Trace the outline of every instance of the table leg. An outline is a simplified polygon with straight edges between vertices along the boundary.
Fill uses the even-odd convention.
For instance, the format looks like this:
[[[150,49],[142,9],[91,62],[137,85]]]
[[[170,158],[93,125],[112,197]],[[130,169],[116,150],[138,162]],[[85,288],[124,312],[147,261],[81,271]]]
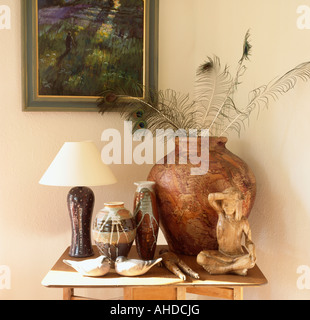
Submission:
[[[233,287],[233,300],[243,300],[243,287]]]
[[[133,287],[124,288],[124,299],[127,300],[186,300],[186,288],[184,287],[153,287],[149,286],[151,287],[137,288],[131,288]]]
[[[72,300],[72,298],[74,295],[74,289],[72,288],[63,288],[63,300]]]

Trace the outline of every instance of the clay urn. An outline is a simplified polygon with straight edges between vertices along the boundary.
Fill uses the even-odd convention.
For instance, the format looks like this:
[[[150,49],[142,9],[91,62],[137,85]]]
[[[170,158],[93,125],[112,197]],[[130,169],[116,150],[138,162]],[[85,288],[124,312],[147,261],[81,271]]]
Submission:
[[[202,175],[193,175],[191,169],[200,166],[199,164],[194,165],[190,161],[191,152],[195,152],[199,154],[201,151],[201,138],[197,138],[197,150],[191,149],[186,144],[180,143],[180,139],[176,138],[175,145],[175,164],[169,164],[168,160],[169,154],[158,164],[154,165],[149,174],[148,180],[156,182],[155,188],[159,215],[160,227],[165,237],[171,251],[181,254],[190,255],[196,255],[203,250],[217,250],[216,228],[218,217],[215,211],[210,205],[208,201],[208,194],[216,192],[222,192],[226,189],[232,187],[238,188],[242,193],[244,197],[242,211],[244,216],[248,217],[254,204],[256,193],[256,182],[254,174],[245,162],[226,148],[227,137],[209,137],[209,168],[208,172]],[[181,159],[187,159],[187,164],[179,164]]]

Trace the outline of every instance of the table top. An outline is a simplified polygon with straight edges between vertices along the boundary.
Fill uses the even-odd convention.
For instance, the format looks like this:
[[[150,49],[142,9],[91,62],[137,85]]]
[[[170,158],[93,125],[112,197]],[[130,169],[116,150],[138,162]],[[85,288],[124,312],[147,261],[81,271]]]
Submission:
[[[252,269],[249,270],[247,276],[229,275],[211,275],[196,263],[196,256],[190,256],[178,255],[184,262],[200,275],[200,279],[194,279],[187,276],[186,282],[180,279],[165,268],[158,265],[155,266],[144,275],[136,277],[126,277],[118,275],[113,269],[103,277],[85,277],[63,262],[64,259],[75,260],[80,261],[85,259],[73,258],[69,256],[69,246],[42,281],[42,285],[51,288],[63,288],[67,287],[74,288],[114,288],[154,286],[176,286],[195,287],[214,286],[218,287],[253,286],[259,286],[267,284],[267,280],[257,265]],[[135,245],[133,246],[129,256],[131,258],[138,258]],[[164,248],[169,248],[166,246],[157,246],[155,257],[159,256],[158,252]],[[94,246],[95,255],[88,259],[93,259],[99,255],[98,248]]]

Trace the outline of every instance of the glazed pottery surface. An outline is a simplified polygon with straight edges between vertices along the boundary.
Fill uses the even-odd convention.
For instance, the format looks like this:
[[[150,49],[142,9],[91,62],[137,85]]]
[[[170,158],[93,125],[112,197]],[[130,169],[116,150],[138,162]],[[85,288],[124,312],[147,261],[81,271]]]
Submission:
[[[91,222],[94,203],[94,194],[92,190],[86,187],[73,187],[69,192],[67,198],[67,204],[70,216],[71,224],[72,228],[71,245],[69,253],[70,256],[79,258],[92,256],[94,253],[92,248],[91,239]]]
[[[123,202],[113,202],[109,203],[106,203],[103,209],[98,212],[94,220],[92,232],[94,241],[102,255],[110,257],[114,262],[118,256],[127,256],[130,250],[136,235],[136,226],[134,218],[130,211],[125,208]]]
[[[198,165],[192,165],[189,160],[190,155],[188,148],[184,149],[184,144],[176,140],[175,157],[175,164],[168,164],[166,156],[161,164],[156,164],[149,173],[148,180],[156,182],[156,189],[157,203],[160,219],[160,226],[164,234],[171,251],[182,254],[189,255],[196,255],[203,250],[218,250],[216,234],[216,228],[218,216],[207,200],[210,193],[221,192],[230,187],[235,187],[241,191],[244,197],[242,208],[242,215],[248,217],[254,203],[256,194],[256,185],[255,176],[245,162],[228,150],[226,148],[227,138],[223,137],[210,137],[209,144],[209,171],[203,175],[191,175],[191,168],[200,166]],[[179,164],[180,158],[188,160],[186,164]],[[200,149],[200,139],[198,139],[197,147],[199,155]],[[183,147],[179,151],[179,145]],[[197,150],[191,150],[191,152],[197,152]]]
[[[146,181],[135,182],[135,184],[137,187],[135,194],[134,205],[134,211],[137,228],[136,241],[137,251],[141,259],[146,260],[150,260],[154,258],[156,248],[157,238],[159,230],[159,216],[157,208],[155,192],[153,188],[155,184],[154,182]]]

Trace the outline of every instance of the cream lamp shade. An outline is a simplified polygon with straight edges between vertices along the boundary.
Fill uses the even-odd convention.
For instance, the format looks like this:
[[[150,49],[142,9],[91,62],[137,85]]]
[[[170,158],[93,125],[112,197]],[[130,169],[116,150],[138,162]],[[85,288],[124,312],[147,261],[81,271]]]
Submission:
[[[66,142],[61,149],[41,179],[39,183],[43,185],[54,186],[64,186],[68,187],[75,186],[97,186],[108,185],[116,183],[117,181],[114,175],[108,166],[103,163],[99,152],[94,143],[90,141],[85,142]]]

